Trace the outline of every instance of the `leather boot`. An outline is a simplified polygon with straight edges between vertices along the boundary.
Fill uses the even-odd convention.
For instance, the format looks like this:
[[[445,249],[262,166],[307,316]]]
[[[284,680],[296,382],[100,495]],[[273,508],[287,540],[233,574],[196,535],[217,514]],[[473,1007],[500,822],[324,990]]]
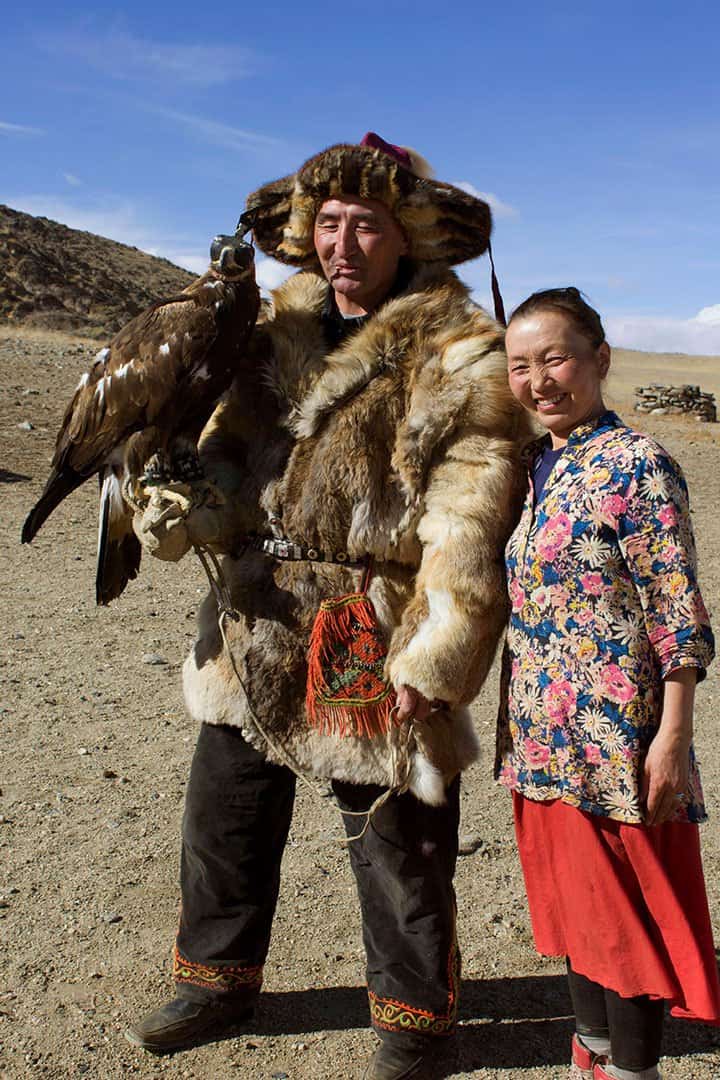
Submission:
[[[390,1043],[382,1043],[373,1055],[364,1076],[364,1080],[418,1080],[430,1080],[432,1073],[428,1071],[432,1054],[421,1052],[417,1047],[400,1048]]]
[[[249,1021],[253,1014],[253,1007],[230,1001],[216,1001],[200,1002],[176,998],[150,1013],[125,1031],[125,1038],[133,1044],[147,1050],[159,1053],[189,1047],[211,1034],[217,1034],[236,1025]]]

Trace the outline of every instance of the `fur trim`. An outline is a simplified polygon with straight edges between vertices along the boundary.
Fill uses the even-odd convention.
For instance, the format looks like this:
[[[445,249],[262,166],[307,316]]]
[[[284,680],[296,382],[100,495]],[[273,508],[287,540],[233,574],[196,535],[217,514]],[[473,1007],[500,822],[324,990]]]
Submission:
[[[432,179],[435,177],[434,170],[428,161],[416,150],[410,147],[402,147],[408,154],[410,158],[411,168],[412,173],[419,178]]]
[[[491,212],[485,202],[453,186],[408,170],[381,150],[365,146],[340,144],[328,148],[305,163],[296,173],[265,185],[249,196],[239,228],[252,228],[256,244],[267,254],[287,264],[307,268],[318,267],[313,238],[315,217],[322,203],[341,194],[383,202],[402,227],[408,239],[410,257],[418,262],[456,264],[477,257],[487,250],[491,229]],[[427,164],[416,154],[418,168],[426,172]]]

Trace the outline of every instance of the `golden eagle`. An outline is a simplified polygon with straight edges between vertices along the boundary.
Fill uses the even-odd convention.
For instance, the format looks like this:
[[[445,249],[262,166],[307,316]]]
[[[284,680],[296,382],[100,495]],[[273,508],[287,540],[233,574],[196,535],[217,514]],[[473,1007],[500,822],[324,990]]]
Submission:
[[[30,542],[58,504],[89,477],[98,474],[101,493],[96,584],[96,602],[103,605],[118,597],[140,568],[141,546],[132,529],[133,510],[147,501],[148,487],[201,477],[196,443],[220,396],[228,389],[256,322],[260,301],[254,273],[254,248],[237,237],[219,236],[213,240],[209,270],[175,297],[159,301],[128,323],[97,356],[91,368],[83,375],[66,410],[57,439],[50,474],[41,497],[28,516],[22,530],[22,543]]]

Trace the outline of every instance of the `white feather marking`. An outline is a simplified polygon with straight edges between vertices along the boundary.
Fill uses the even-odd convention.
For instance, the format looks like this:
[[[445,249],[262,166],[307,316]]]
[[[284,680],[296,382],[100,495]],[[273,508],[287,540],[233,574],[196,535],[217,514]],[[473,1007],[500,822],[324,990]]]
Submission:
[[[133,365],[131,361],[127,361],[118,368],[114,373],[114,377],[117,379],[121,379],[125,377],[129,368]]]
[[[102,404],[104,400],[105,390],[105,385],[106,379],[102,377],[99,381],[96,386],[95,392],[95,396],[98,400],[98,404]]]
[[[104,363],[106,359],[110,352],[109,347],[105,347],[96,354],[95,361],[99,363]]]
[[[114,518],[121,517],[124,512],[124,504],[119,480],[112,469],[108,469],[104,478],[101,494],[101,509],[99,517],[98,550],[102,536],[102,525],[104,513],[104,509],[107,503],[109,523]]]
[[[222,283],[219,281],[209,281],[204,283],[204,288],[213,290],[221,287]]]
[[[169,355],[170,351],[170,347],[168,342],[164,342],[159,348],[159,353],[162,355]]]
[[[193,379],[205,381],[211,378],[211,373],[208,368],[207,363],[204,363],[193,375]]]
[[[90,374],[89,372],[85,372],[80,379],[77,388],[77,392],[86,386],[89,380]]]

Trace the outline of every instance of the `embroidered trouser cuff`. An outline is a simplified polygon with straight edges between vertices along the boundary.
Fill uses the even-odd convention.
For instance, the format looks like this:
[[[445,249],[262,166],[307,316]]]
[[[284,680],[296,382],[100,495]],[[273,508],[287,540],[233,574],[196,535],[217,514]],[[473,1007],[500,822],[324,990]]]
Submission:
[[[263,976],[263,966],[208,965],[189,960],[181,954],[176,942],[173,955],[173,977],[178,987],[178,997],[205,999],[210,994],[222,994],[236,998],[247,998],[253,1001],[261,991]]]
[[[363,837],[349,844],[351,862],[356,878],[363,916],[363,934],[367,958],[367,979],[372,1023],[379,1037],[390,1042],[400,1038],[405,1046],[409,1039],[425,1047],[428,1036],[447,1036],[455,1030],[461,958],[457,947],[455,897],[452,883],[457,855],[460,783],[457,779],[449,788],[445,807],[430,807],[408,794],[391,798],[374,815]],[[335,782],[333,786],[342,810],[367,811],[383,789]],[[347,836],[359,834],[365,819],[345,815]]]
[[[178,996],[203,1002],[217,995],[251,1004],[259,994],[279,889],[281,859],[291,822],[296,778],[288,769],[270,764],[243,739],[239,729],[203,724],[200,731],[186,793],[181,864],[182,907],[174,957],[174,975]]]

